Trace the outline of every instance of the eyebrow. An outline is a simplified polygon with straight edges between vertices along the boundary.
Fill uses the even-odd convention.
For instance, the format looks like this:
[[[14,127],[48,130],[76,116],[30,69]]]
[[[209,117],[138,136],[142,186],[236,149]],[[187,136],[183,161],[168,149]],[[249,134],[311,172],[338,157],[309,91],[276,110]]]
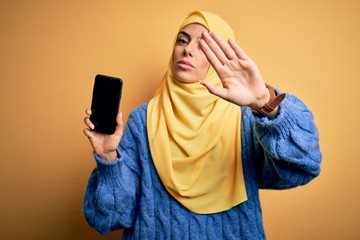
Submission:
[[[183,31],[180,31],[178,35],[182,34],[186,36],[184,37],[186,37],[190,39],[191,39],[191,38],[190,34],[187,33]]]

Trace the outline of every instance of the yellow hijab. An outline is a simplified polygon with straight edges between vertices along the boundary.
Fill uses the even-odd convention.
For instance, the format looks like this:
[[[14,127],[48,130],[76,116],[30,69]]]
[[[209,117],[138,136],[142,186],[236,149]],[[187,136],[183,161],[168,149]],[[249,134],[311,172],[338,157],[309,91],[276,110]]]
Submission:
[[[215,213],[227,210],[240,203],[247,200],[242,167],[241,153],[240,124],[241,119],[240,107],[226,101],[209,93],[206,88],[199,83],[186,84],[176,80],[171,73],[172,60],[171,56],[169,67],[155,95],[149,102],[147,113],[147,125],[148,137],[152,158],[158,174],[167,191],[179,202],[190,211],[201,214]],[[234,34],[231,28],[223,19],[212,13],[195,11],[189,14],[181,25],[179,30],[191,23],[200,23],[210,31],[216,32],[225,40],[230,38],[234,39]],[[221,82],[214,69],[211,66],[205,78],[221,86]]]

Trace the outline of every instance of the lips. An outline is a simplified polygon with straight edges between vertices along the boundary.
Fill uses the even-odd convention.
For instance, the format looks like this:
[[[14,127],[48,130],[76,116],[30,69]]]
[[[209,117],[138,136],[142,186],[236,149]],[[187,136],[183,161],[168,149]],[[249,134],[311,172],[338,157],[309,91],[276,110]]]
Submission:
[[[189,62],[185,60],[181,60],[178,62],[178,66],[183,69],[191,69],[195,67]]]

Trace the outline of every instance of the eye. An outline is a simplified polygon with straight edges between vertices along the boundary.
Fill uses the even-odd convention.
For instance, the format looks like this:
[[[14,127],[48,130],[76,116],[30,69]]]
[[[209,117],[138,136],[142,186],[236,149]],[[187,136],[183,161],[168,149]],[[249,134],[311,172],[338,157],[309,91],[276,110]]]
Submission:
[[[190,42],[185,38],[178,38],[176,42],[177,42],[178,45],[180,45],[184,46],[188,44]]]

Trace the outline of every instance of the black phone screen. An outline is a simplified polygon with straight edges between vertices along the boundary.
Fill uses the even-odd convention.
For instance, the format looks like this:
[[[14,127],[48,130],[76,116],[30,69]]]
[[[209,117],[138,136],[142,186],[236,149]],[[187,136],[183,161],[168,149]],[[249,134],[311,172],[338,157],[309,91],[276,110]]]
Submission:
[[[91,107],[92,113],[90,117],[91,122],[93,123],[95,127],[94,130],[100,132],[108,134],[114,134],[116,127],[116,119],[119,109],[122,92],[122,88],[123,82],[120,78],[114,77],[98,74],[95,78],[93,90],[92,100]]]

